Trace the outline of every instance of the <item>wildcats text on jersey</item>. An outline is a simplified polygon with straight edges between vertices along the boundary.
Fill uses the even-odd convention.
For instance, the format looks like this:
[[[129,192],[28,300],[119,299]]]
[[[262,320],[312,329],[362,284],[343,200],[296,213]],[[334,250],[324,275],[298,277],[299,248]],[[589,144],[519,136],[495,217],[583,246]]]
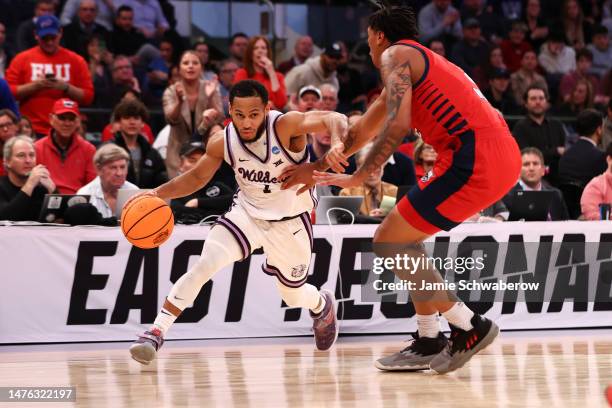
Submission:
[[[305,148],[298,152],[293,152],[284,147],[280,138],[276,132],[276,124],[283,114],[277,111],[270,111],[265,121],[265,132],[255,141],[247,143],[242,140],[232,122],[225,128],[224,151],[225,161],[234,169],[236,181],[239,188],[235,201],[244,208],[251,217],[263,220],[276,220],[296,216],[312,210],[316,204],[316,198],[310,193],[295,195],[300,186],[285,190],[281,189],[282,180],[281,176],[287,167],[307,160],[308,154]]]

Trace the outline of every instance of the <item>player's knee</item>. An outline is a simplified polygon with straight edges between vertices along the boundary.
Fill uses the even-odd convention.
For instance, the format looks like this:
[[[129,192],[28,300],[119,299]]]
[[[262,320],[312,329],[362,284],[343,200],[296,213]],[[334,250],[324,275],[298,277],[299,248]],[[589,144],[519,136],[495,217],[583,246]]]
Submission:
[[[221,246],[213,245],[207,242],[203,250],[204,255],[200,257],[192,269],[189,271],[197,275],[215,273],[229,264],[235,261]]]

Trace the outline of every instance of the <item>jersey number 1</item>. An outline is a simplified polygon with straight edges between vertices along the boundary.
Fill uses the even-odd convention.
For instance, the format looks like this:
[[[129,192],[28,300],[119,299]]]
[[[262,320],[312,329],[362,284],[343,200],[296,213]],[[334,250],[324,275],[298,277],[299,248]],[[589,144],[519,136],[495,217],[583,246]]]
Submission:
[[[271,192],[270,187],[267,183],[264,187],[264,188],[263,192],[266,193],[271,193],[272,191]]]

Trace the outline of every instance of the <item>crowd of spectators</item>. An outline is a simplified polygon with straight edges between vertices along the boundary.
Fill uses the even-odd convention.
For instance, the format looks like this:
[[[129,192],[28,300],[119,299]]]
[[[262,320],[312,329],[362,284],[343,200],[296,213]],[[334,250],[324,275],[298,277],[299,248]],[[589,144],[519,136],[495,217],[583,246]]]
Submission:
[[[114,215],[118,189],[153,188],[187,170],[205,153],[208,137],[228,123],[228,96],[231,85],[243,79],[255,79],[267,88],[273,110],[327,110],[342,112],[355,122],[381,92],[380,76],[369,60],[357,51],[364,43],[347,44],[340,39],[317,45],[308,34],[295,39],[289,59],[275,61],[273,45],[266,36],[235,33],[230,39],[225,53],[200,38],[192,41],[177,34],[173,8],[166,0],[35,0],[32,17],[11,26],[13,32],[0,25],[0,220],[36,220],[45,193],[88,194],[102,219]],[[523,168],[514,190],[550,190],[555,192],[547,219],[599,218],[598,204],[612,202],[612,32],[612,0],[550,0],[434,0],[416,2],[421,43],[463,69],[490,103],[505,116],[522,151]],[[419,138],[418,130],[410,134],[389,161],[361,187],[348,191],[318,186],[318,194],[363,195],[362,216],[381,220],[387,210],[380,205],[401,186],[413,185],[431,172],[437,153]],[[225,210],[236,187],[229,168],[222,167],[213,181],[192,196],[172,203],[173,211],[186,223]],[[512,206],[512,190],[504,199],[472,218],[476,221],[505,220]],[[308,149],[312,161],[330,149],[330,134],[310,134]],[[109,121],[88,113],[86,106],[113,112]],[[162,110],[165,126],[150,122],[150,110]],[[364,153],[350,160],[347,172],[354,172]],[[99,139],[85,137],[97,132]]]

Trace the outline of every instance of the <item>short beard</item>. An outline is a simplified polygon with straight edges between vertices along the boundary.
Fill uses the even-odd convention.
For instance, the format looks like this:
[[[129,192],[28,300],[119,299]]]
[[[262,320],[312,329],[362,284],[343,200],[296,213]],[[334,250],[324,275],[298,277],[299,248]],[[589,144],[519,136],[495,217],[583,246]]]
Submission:
[[[529,111],[528,114],[536,118],[540,118],[544,117],[546,112],[545,111],[541,112],[539,112]]]
[[[261,138],[265,131],[267,122],[267,119],[262,122],[262,123],[257,130],[255,138],[254,138],[250,140],[246,140],[241,137],[239,132],[236,128],[238,135],[244,143],[253,143],[257,141]]]

